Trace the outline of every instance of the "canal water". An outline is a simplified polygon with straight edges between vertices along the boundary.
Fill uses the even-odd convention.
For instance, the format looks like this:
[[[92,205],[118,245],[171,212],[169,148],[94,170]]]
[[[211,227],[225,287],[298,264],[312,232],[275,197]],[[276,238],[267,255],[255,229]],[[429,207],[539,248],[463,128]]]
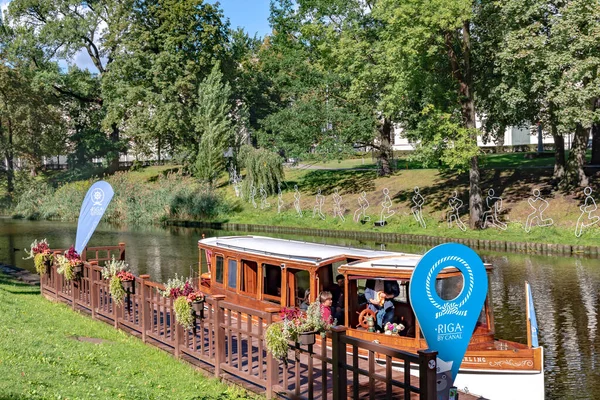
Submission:
[[[540,343],[545,349],[546,399],[600,399],[600,339],[597,314],[600,286],[600,260],[570,257],[544,256],[488,252],[479,252],[483,259],[495,265],[491,281],[491,290],[497,337],[526,343],[525,300],[524,281],[531,282],[538,322]],[[88,246],[115,245],[119,242],[126,242],[126,259],[135,274],[148,273],[153,281],[164,282],[175,274],[189,276],[196,271],[198,259],[197,241],[204,233],[207,237],[247,233],[176,227],[117,227],[100,223]],[[0,218],[0,261],[34,271],[32,260],[23,260],[24,251],[34,239],[47,238],[52,248],[66,248],[75,242],[76,224],[50,221],[35,222]],[[343,239],[301,236],[279,235],[279,237],[375,249],[381,249],[381,243]],[[384,249],[424,254],[428,249],[421,246],[386,243]]]

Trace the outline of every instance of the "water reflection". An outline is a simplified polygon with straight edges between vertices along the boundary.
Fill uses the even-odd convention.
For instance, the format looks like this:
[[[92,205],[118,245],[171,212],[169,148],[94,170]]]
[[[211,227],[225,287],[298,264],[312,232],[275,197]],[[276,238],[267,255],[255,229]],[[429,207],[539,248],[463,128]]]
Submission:
[[[598,292],[600,288],[600,272],[597,259],[572,258],[480,252],[482,259],[495,265],[490,281],[492,300],[497,336],[526,344],[525,299],[524,281],[529,281],[532,287],[539,328],[539,342],[545,349],[546,399],[568,398],[573,399],[600,398],[600,373],[596,370],[598,349],[597,320]],[[195,270],[198,260],[197,241],[203,234],[224,236],[235,232],[214,231],[179,227],[160,228],[156,227],[121,228],[101,223],[90,242],[90,246],[109,245],[126,242],[126,259],[136,274],[148,273],[154,281],[164,282],[176,273],[186,276]],[[18,221],[0,218],[0,260],[34,271],[32,260],[23,261],[23,248],[28,248],[33,239],[47,238],[52,247],[68,247],[74,242],[76,225],[71,223]],[[277,235],[284,238],[294,238],[317,242],[377,249],[381,249],[381,243],[324,237],[301,237],[289,235]],[[427,251],[427,247],[387,243],[386,250],[420,253]]]

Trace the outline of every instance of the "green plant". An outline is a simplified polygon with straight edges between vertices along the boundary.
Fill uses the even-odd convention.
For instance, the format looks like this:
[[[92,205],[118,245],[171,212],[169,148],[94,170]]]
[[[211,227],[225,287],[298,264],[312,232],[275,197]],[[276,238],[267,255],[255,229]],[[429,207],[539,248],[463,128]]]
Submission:
[[[116,305],[121,305],[126,295],[126,291],[123,288],[121,280],[116,274],[110,278],[109,285],[109,290],[112,298]]]
[[[318,301],[310,304],[306,312],[293,308],[284,308],[280,313],[281,321],[270,325],[266,331],[266,341],[267,349],[274,357],[285,361],[287,354],[287,348],[289,341],[293,341],[298,342],[300,334],[311,332],[325,334],[325,332],[331,328],[331,324],[323,320],[321,312],[321,305]]]
[[[174,302],[174,309],[177,322],[181,325],[186,329],[192,329],[194,325],[195,318],[192,312],[191,302],[189,302],[186,296],[178,296]]]
[[[74,267],[70,260],[63,255],[59,253],[56,257],[57,271],[58,273],[63,275],[66,280],[72,280],[75,278]]]
[[[102,277],[105,279],[109,279],[109,291],[116,305],[120,305],[122,304],[126,294],[121,281],[128,280],[134,280],[135,278],[131,273],[127,271],[128,266],[124,261],[115,259],[114,254],[112,259],[106,263],[102,270]]]
[[[54,258],[46,239],[44,239],[39,242],[36,240],[32,243],[29,250],[25,249],[25,253],[29,256],[24,258],[24,260],[32,258],[34,259],[34,264],[37,272],[41,275],[47,272],[47,266],[50,266]]]
[[[266,330],[265,335],[266,345],[269,352],[276,358],[285,361],[287,358],[288,347],[288,343],[290,339],[286,330],[283,329],[283,323],[279,322],[270,325]]]

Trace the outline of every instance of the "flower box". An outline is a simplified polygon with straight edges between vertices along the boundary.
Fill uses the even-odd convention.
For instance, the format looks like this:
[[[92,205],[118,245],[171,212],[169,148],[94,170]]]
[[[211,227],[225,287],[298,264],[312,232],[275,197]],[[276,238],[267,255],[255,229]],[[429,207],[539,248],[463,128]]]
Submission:
[[[135,289],[134,280],[122,280],[121,283],[124,290],[129,294],[133,294],[135,293]]]
[[[205,301],[203,300],[199,300],[201,301],[195,301],[191,303],[194,314],[195,312],[195,317],[198,318],[203,319],[204,317],[204,305]]]
[[[303,345],[312,345],[316,342],[315,336],[317,332],[318,331],[308,331],[310,332],[305,332],[299,333],[298,337],[299,339],[299,343]]]

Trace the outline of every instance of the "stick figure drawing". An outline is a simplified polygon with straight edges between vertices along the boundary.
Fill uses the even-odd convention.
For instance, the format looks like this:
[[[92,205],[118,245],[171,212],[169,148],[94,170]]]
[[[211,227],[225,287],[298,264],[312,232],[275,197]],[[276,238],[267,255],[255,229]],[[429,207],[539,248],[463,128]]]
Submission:
[[[598,223],[600,220],[600,216],[592,215],[593,213],[597,211],[597,206],[595,201],[593,197],[591,196],[592,190],[590,187],[586,187],[584,190],[585,197],[584,204],[580,206],[581,214],[578,219],[576,225],[575,233],[576,237],[580,237],[583,233],[583,229],[591,226]]]
[[[534,189],[532,197],[528,198],[528,204],[532,207],[533,211],[528,215],[524,229],[528,234],[531,230],[532,226],[534,223],[538,226],[542,227],[545,226],[549,226],[553,224],[553,220],[550,218],[544,218],[543,215],[544,210],[548,208],[549,204],[546,200],[541,197],[539,189]]]
[[[366,211],[369,206],[369,202],[366,198],[366,192],[362,191],[358,199],[359,208],[355,211],[353,221],[358,223],[361,220],[367,222],[365,221],[370,221],[370,216],[366,215]]]
[[[345,221],[345,217],[343,215],[341,203],[342,199],[342,197],[339,193],[337,187],[334,191],[333,198],[334,203],[333,210],[333,218],[336,218],[338,215],[342,221]]]
[[[452,227],[452,220],[456,223],[457,227],[463,231],[466,231],[466,227],[460,218],[460,210],[463,206],[463,202],[459,197],[458,199],[457,191],[455,190],[452,197],[450,197],[449,201],[449,205],[451,210],[448,214],[448,228]]]
[[[323,220],[325,220],[325,216],[322,211],[322,207],[324,203],[325,197],[321,194],[321,190],[319,188],[315,201],[316,203],[313,209],[313,218],[317,215]]]
[[[426,224],[423,217],[422,211],[422,207],[424,203],[424,199],[420,193],[419,187],[414,187],[414,196],[412,197],[412,201],[414,205],[411,210],[416,221],[424,228],[426,228]]]
[[[303,216],[301,208],[300,203],[301,194],[300,193],[297,185],[295,185],[294,188],[295,191],[294,196],[294,206],[297,213],[299,217],[302,217]]]
[[[502,198],[495,195],[494,189],[490,188],[488,191],[488,195],[486,199],[486,204],[488,208],[482,215],[482,228],[486,228],[489,223],[494,226],[502,230],[506,230],[507,226],[504,222],[500,221],[498,217],[498,213],[502,210]]]

